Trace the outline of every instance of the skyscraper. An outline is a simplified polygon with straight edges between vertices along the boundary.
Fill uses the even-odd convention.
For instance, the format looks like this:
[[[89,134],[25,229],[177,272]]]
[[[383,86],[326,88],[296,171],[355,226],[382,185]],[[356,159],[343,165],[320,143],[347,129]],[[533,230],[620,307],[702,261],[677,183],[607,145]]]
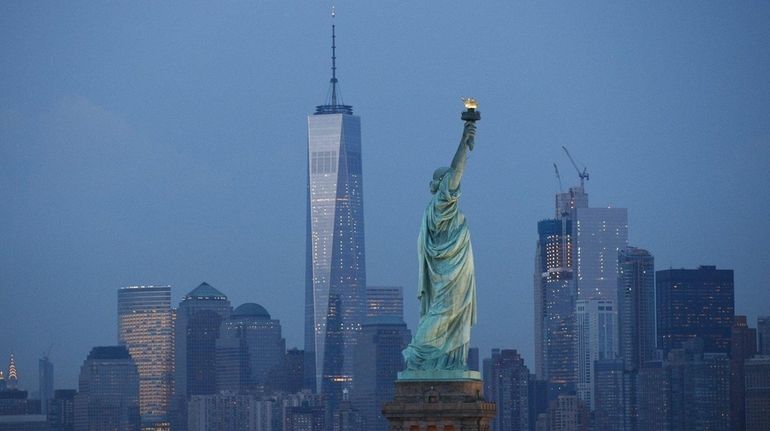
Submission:
[[[591,410],[595,409],[594,397],[595,383],[594,366],[596,361],[603,360],[615,359],[617,354],[617,310],[614,300],[604,299],[590,299],[588,300],[578,300],[576,304],[577,338],[577,364],[578,368],[577,395]]]
[[[701,266],[697,269],[670,269],[656,272],[656,295],[658,348],[666,352],[682,346],[683,342],[696,337],[703,339],[705,352],[730,352],[730,333],[734,317],[734,297],[733,270],[717,270],[715,266]]]
[[[139,398],[139,376],[137,368],[128,351],[124,346],[102,346],[93,348],[81,368],[79,378],[79,390],[75,398],[75,431],[113,430],[130,431],[140,431]]]
[[[216,342],[217,356],[216,370],[217,376],[217,387],[219,391],[226,390],[236,393],[255,389],[260,386],[275,386],[282,371],[285,352],[285,341],[282,336],[280,321],[273,319],[263,306],[253,303],[246,303],[236,308],[228,319],[221,323],[219,337]]]
[[[176,312],[174,334],[175,346],[175,379],[172,424],[173,429],[185,430],[187,418],[187,402],[192,395],[208,395],[216,392],[216,341],[219,336],[220,323],[229,317],[231,312],[230,302],[224,294],[205,282],[183,297]]]
[[[403,319],[403,288],[396,286],[366,286],[366,317],[393,316],[399,319]]]
[[[618,253],[626,248],[628,244],[628,219],[627,208],[576,208],[574,219],[574,243],[573,250],[574,256],[575,276],[577,283],[578,299],[586,299],[599,298],[617,300],[618,260]]]
[[[118,343],[126,346],[139,371],[140,413],[144,424],[149,425],[167,420],[173,388],[174,368],[174,324],[171,306],[171,286],[131,286],[117,289]]]
[[[627,407],[627,397],[631,391],[630,382],[632,374],[625,370],[623,360],[619,359],[596,360],[594,367],[594,387],[592,400],[595,411],[595,429],[605,431],[630,431],[637,428],[632,428]]]
[[[522,358],[515,349],[492,349],[491,357],[483,360],[484,397],[487,401],[496,403],[497,407],[496,415],[491,424],[491,431],[529,431],[529,371]]]
[[[758,349],[758,354],[763,355],[770,356],[770,316],[761,316],[757,318],[757,327]]]
[[[41,406],[41,414],[46,415],[48,414],[48,405],[54,394],[53,381],[54,380],[53,373],[53,365],[47,355],[39,359],[39,372],[38,379],[39,395]]]
[[[314,114],[308,117],[308,162],[305,324],[305,351],[310,360],[306,361],[306,370],[314,375],[316,389],[328,395],[333,406],[341,400],[342,390],[352,386],[354,349],[364,314],[366,276],[365,265],[363,201],[360,118],[354,115],[352,106],[343,104],[339,92],[336,71],[336,37],[334,24],[332,30],[332,77],[330,83],[330,97],[326,104],[317,106]]]
[[[18,376],[15,361],[14,354],[11,352],[9,360],[8,372],[7,383],[6,382],[7,389],[16,389],[18,385]]]
[[[619,344],[620,356],[624,361],[627,370],[639,370],[645,362],[655,360],[656,355],[654,257],[646,250],[640,248],[628,247],[620,252],[618,259],[619,276],[618,299],[618,309],[620,342]]]
[[[730,413],[731,429],[736,430],[742,430],[746,428],[745,415],[745,380],[744,367],[745,361],[757,353],[756,330],[747,326],[748,325],[746,316],[735,316],[735,320],[732,326],[731,331],[730,366]]]
[[[74,431],[74,401],[77,391],[69,389],[54,390],[54,396],[50,403],[50,407],[48,415],[49,431]]]
[[[219,336],[219,328],[222,321],[230,316],[231,310],[230,302],[223,293],[204,282],[197,287],[183,298],[176,313],[175,330],[175,347],[176,379],[175,393],[187,396],[211,394],[216,392],[216,341]]]
[[[770,398],[770,356],[763,355],[748,359],[745,363],[745,405],[746,431],[758,431],[770,429]]]
[[[388,422],[382,415],[381,410],[384,402],[392,400],[395,394],[395,383],[398,372],[404,370],[404,360],[401,352],[408,344],[411,338],[410,332],[401,318],[392,315],[367,318],[360,333],[356,348],[355,365],[354,371],[356,376],[350,398],[353,405],[364,418],[367,430],[376,430],[387,431],[389,427]]]

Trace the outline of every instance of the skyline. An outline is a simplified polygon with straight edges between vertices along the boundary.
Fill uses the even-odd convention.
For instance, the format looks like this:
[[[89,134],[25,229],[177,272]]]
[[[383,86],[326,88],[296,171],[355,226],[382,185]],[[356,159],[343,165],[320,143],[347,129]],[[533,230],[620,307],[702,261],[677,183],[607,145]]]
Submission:
[[[743,5],[573,6],[486,4],[472,10],[450,7],[438,14],[427,5],[410,5],[410,14],[389,8],[345,2],[337,4],[338,65],[346,100],[353,101],[362,120],[368,284],[403,286],[406,321],[413,330],[417,319],[415,242],[431,169],[449,162],[436,157],[454,146],[461,127],[459,95],[477,96],[484,116],[466,175],[463,208],[472,228],[479,287],[479,322],[471,339],[485,358],[492,347],[517,349],[534,370],[531,286],[533,245],[538,221],[550,217],[557,187],[551,163],[558,162],[565,188],[579,181],[559,146],[565,145],[592,176],[586,185],[593,206],[629,208],[629,245],[650,250],[659,269],[714,265],[735,271],[736,314],[747,314],[752,326],[759,314],[770,314],[770,295],[762,268],[770,256],[763,246],[770,235],[762,202],[770,182],[768,54],[770,6],[757,3]],[[287,346],[303,346],[305,180],[306,116],[323,101],[328,79],[329,5],[318,3],[301,9],[279,4],[212,6],[118,5],[103,6],[3,4],[1,57],[14,60],[0,75],[0,219],[0,283],[4,286],[0,314],[0,330],[0,360],[14,351],[22,387],[34,388],[37,358],[54,342],[55,387],[75,387],[77,370],[92,346],[116,344],[116,289],[131,285],[172,285],[173,305],[204,280],[227,295],[235,306],[256,301],[283,323]],[[495,336],[495,326],[524,329],[504,337]]]

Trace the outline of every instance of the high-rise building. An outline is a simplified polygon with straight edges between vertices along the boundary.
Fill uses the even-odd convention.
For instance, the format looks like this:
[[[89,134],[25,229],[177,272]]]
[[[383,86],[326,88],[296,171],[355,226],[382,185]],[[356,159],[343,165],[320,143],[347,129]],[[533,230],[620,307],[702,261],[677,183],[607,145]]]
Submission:
[[[547,422],[546,429],[550,431],[588,431],[590,422],[588,409],[584,402],[574,395],[558,395],[557,398],[551,401],[549,407],[547,414]]]
[[[534,286],[535,310],[535,362],[537,378],[548,382],[549,394],[574,391],[577,377],[575,354],[576,337],[575,304],[577,294],[572,267],[572,221],[567,217],[557,219],[545,220],[538,222],[538,237],[535,263]]]
[[[637,415],[637,428],[630,428],[631,431],[639,430],[640,431],[650,430],[671,431],[671,407],[670,390],[671,382],[668,377],[667,370],[662,361],[646,362],[644,366],[637,371],[637,388],[636,397]]]
[[[265,308],[256,303],[247,303],[235,308],[230,317],[221,323],[219,337],[216,341],[217,356],[216,371],[216,383],[219,391],[227,390],[236,393],[255,389],[259,387],[274,386],[280,383],[279,377],[283,371],[283,364],[285,352],[285,341],[282,336],[280,321],[272,318]]]
[[[696,337],[702,338],[705,352],[715,352],[730,353],[730,333],[734,318],[734,297],[733,270],[718,269],[714,266],[701,266],[697,269],[670,269],[656,272],[656,296],[658,348],[666,353],[672,349],[681,347],[684,342]]]
[[[187,396],[211,394],[216,393],[216,341],[219,336],[219,330],[221,322],[229,317],[231,312],[230,302],[223,293],[204,282],[197,287],[183,298],[176,312],[175,331],[175,393]]]
[[[636,430],[636,412],[629,408],[629,399],[634,391],[633,379],[635,373],[625,370],[623,359],[604,359],[595,361],[594,370],[594,388],[592,400],[594,404],[595,414],[595,429],[605,431],[629,431]]]
[[[39,359],[38,376],[39,397],[41,404],[41,414],[46,415],[48,414],[49,401],[53,398],[54,392],[53,383],[54,379],[53,370],[53,365],[47,355]]]
[[[140,395],[139,400],[143,424],[150,425],[167,421],[173,388],[174,368],[174,316],[171,307],[171,286],[130,286],[117,289],[118,343],[125,346],[136,364],[139,374]]]
[[[256,396],[248,394],[236,394],[228,391],[224,391],[216,394],[204,395],[193,395],[189,401],[188,414],[188,431],[212,431],[216,430],[229,431],[263,431],[264,427],[260,427],[257,419],[258,403]]]
[[[7,390],[7,382],[5,378],[4,374],[2,370],[0,370],[0,391],[4,391]]]
[[[628,213],[626,208],[576,208],[574,219],[574,245],[572,249],[573,253],[578,299],[588,299],[597,298],[613,300],[617,300],[618,277],[619,273],[618,263],[618,254],[628,246]]]
[[[384,403],[393,399],[395,392],[395,383],[398,372],[404,370],[404,360],[401,352],[408,344],[411,338],[410,332],[401,318],[392,315],[367,318],[362,328],[356,348],[355,356],[356,364],[354,369],[355,377],[350,399],[353,405],[364,419],[367,430],[376,430],[385,431],[389,429],[388,421],[382,415],[381,410]]]
[[[366,286],[366,317],[392,316],[403,320],[403,288],[395,286]]]
[[[473,371],[481,371],[480,366],[480,352],[478,347],[470,347],[468,350],[467,364],[468,370]]]
[[[770,392],[770,356],[754,356],[745,362],[745,407],[746,431],[765,431],[770,429]]]
[[[15,361],[14,355],[12,352],[10,355],[8,369],[8,376],[6,381],[6,385],[7,389],[16,389],[18,386],[18,376]]]
[[[763,355],[770,356],[770,316],[760,316],[757,321],[758,354]]]
[[[578,371],[577,394],[580,399],[592,410],[596,409],[593,398],[595,386],[594,365],[597,360],[615,359],[617,355],[617,308],[614,300],[604,299],[591,299],[587,300],[577,300],[576,305],[577,337],[577,353]]]
[[[363,192],[360,117],[354,115],[352,106],[343,104],[339,93],[336,72],[336,50],[335,27],[332,25],[332,71],[330,98],[324,105],[317,106],[315,113],[308,117],[308,141],[307,236],[305,318],[305,351],[311,360],[305,361],[306,371],[314,375],[316,389],[328,395],[333,406],[341,400],[342,389],[351,389],[353,377],[353,359],[355,345],[365,312],[366,284],[364,237]]]
[[[730,366],[730,413],[731,429],[736,430],[742,430],[746,428],[745,419],[745,382],[744,367],[745,361],[755,355],[757,350],[756,330],[752,328],[748,327],[746,316],[735,316],[735,320],[732,326],[731,331]]]
[[[522,358],[515,349],[492,349],[491,357],[483,360],[484,397],[487,401],[496,403],[497,407],[496,415],[491,424],[491,431],[528,431],[530,426],[529,409],[529,371]]]
[[[282,384],[280,390],[286,393],[293,393],[300,392],[305,386],[304,382],[305,372],[305,364],[304,366],[305,355],[303,350],[293,348],[286,351],[284,362],[284,368]]]
[[[186,430],[187,412],[187,402],[192,395],[207,395],[216,393],[216,341],[219,336],[220,323],[229,317],[231,312],[230,302],[224,294],[210,285],[204,282],[187,294],[180,303],[175,315],[174,336],[175,356],[175,377],[172,422],[172,430]]]
[[[79,377],[79,390],[75,398],[75,431],[119,430],[124,431],[140,431],[139,398],[139,376],[136,365],[125,346],[105,346],[93,348],[82,365]]]
[[[645,362],[656,360],[655,287],[654,280],[654,257],[646,250],[639,248],[629,247],[619,252],[618,306],[619,344],[620,356],[624,361],[627,370],[639,370]]]
[[[69,389],[63,389],[61,390],[55,390],[53,398],[50,402],[48,415],[49,431],[74,431],[74,402],[77,391]]]

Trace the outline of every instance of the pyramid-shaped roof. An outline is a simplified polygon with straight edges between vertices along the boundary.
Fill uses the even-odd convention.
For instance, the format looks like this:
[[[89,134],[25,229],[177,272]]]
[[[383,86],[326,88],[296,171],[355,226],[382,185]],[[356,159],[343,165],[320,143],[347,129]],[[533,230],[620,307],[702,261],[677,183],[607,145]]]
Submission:
[[[190,299],[194,298],[199,299],[227,299],[226,295],[221,292],[205,282],[203,282],[197,287],[192,291],[185,296],[185,299]]]

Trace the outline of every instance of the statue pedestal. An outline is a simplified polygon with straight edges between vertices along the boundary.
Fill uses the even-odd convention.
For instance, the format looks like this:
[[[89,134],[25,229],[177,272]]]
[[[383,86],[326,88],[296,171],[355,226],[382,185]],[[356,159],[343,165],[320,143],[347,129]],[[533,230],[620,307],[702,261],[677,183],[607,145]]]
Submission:
[[[400,375],[395,384],[396,390],[394,400],[384,404],[382,414],[389,422],[391,431],[489,431],[490,422],[497,412],[495,404],[484,400],[482,393],[483,383],[477,378],[450,379],[446,377],[435,380],[426,380],[408,379],[409,376]],[[479,376],[477,372],[464,372],[475,373],[473,377]]]

